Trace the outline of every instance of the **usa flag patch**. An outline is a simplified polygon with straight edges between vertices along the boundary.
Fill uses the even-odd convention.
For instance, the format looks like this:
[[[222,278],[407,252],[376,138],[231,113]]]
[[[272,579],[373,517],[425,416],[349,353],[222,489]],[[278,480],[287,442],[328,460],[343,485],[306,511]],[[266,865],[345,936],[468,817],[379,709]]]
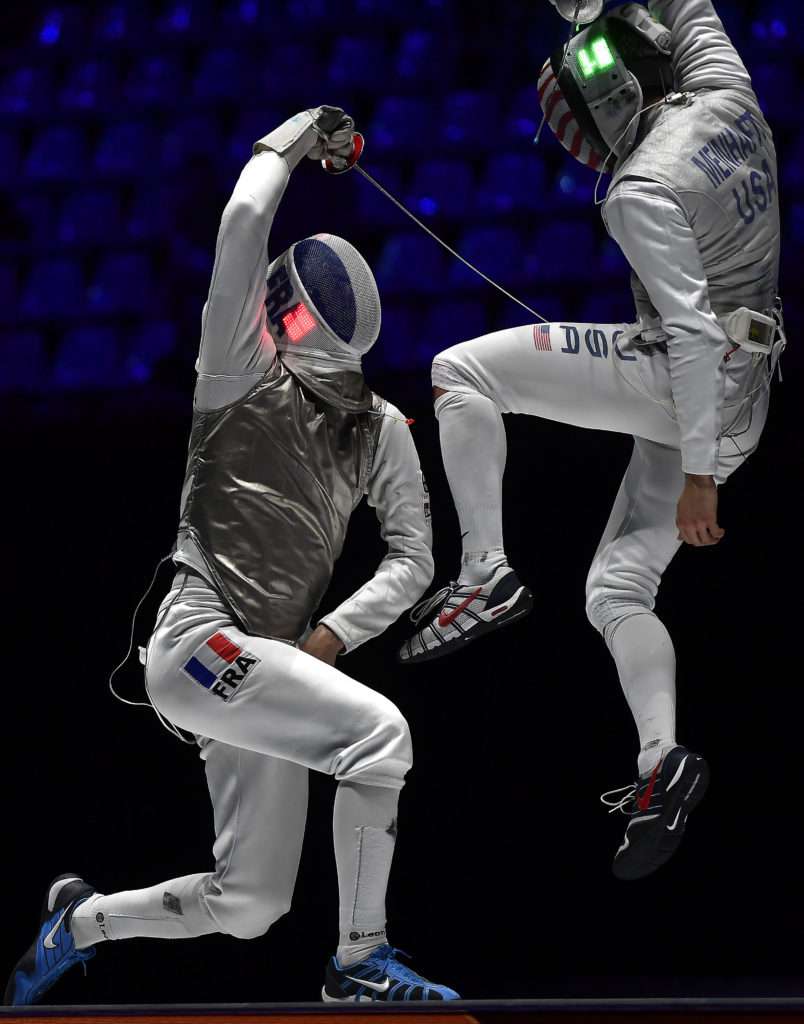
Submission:
[[[242,648],[224,633],[219,631],[198,647],[189,660],[182,666],[182,670],[195,682],[226,702],[232,697],[236,690],[260,659]]]
[[[534,343],[536,349],[542,351],[552,351],[550,325],[548,324],[540,324],[533,327]]]

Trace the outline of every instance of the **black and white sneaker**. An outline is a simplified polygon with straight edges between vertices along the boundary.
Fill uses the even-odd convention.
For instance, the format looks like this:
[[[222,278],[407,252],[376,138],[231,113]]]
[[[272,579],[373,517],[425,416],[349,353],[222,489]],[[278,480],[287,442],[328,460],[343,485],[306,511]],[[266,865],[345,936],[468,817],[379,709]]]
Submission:
[[[498,569],[488,582],[476,586],[451,583],[417,605],[410,613],[411,621],[418,625],[432,615],[435,616],[403,645],[398,654],[399,661],[405,664],[429,660],[453,653],[469,642],[491,631],[510,624],[528,614],[533,606],[532,594],[520,581],[513,570],[506,566]]]
[[[709,781],[709,769],[703,757],[677,745],[665,755],[650,775],[641,778],[633,785],[604,794],[600,799],[613,812],[619,810],[630,817],[623,842],[613,860],[613,874],[621,880],[635,880],[651,874],[669,860],[679,847],[690,812],[698,805],[705,794]]]

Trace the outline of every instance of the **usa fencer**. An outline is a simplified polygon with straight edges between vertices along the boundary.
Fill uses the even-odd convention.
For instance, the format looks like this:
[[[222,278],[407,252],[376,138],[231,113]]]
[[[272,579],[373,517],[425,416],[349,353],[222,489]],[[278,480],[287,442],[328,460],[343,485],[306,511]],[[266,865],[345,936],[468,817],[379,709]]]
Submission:
[[[678,849],[689,813],[704,795],[709,772],[703,758],[677,743],[675,728],[675,660],[673,643],[653,608],[663,572],[683,542],[698,547],[717,544],[725,535],[718,518],[718,489],[758,446],[768,410],[770,383],[785,343],[778,289],[780,230],[777,162],[772,133],[761,111],[747,71],[709,0],[650,0],[648,9],[637,3],[620,4],[577,31],[544,65],[538,87],[545,118],[565,148],[591,170],[613,174],[603,210],[604,223],[630,264],[638,322],[632,325],[553,323],[507,330],[455,345],[434,358],[432,376],[444,467],[460,522],[464,550],[458,578],[413,611],[419,630],[399,653],[410,664],[449,654],[485,633],[509,624],[530,611],[532,595],[507,562],[503,539],[501,486],[507,451],[502,413],[517,413],[634,436],[634,450],[587,579],[586,612],[611,652],[640,737],[636,783],[603,798],[631,818],[612,867],[619,878],[632,879],[652,873]]]
[[[180,939],[218,932],[245,939],[261,935],[290,908],[305,827],[309,769],[337,779],[333,827],[340,901],[338,950],[325,968],[324,1001],[450,1000],[456,992],[428,981],[399,960],[386,938],[385,894],[396,838],[398,797],[412,758],[408,725],[392,702],[334,668],[336,656],[378,635],[421,596],[432,578],[431,535],[426,489],[410,432],[400,411],[368,390],[360,362],[380,333],[380,301],[373,276],[363,257],[346,241],[325,233],[301,240],[268,264],[267,243],[274,216],[293,171],[303,157],[345,164],[356,155],[353,121],[337,108],[323,106],[298,114],[256,143],[222,216],[209,295],[203,313],[192,429],[176,551],[177,575],[161,607],[146,653],[146,684],[151,702],[167,721],[197,737],[214,811],[214,868],[140,889],[103,895],[75,874],[61,875],[49,887],[37,937],[12,973],[6,992],[7,1004],[37,1003],[66,969],[93,956],[98,944],[137,936]],[[312,630],[307,627],[326,590],[354,508],[364,495],[376,511],[388,551],[372,578]]]

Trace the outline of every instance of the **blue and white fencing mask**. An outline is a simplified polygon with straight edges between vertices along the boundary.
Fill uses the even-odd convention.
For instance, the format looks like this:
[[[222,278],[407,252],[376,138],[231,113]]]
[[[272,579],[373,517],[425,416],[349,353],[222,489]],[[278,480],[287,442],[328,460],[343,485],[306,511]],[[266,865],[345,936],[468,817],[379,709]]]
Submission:
[[[296,358],[323,366],[360,370],[361,359],[377,339],[381,324],[381,306],[375,279],[366,261],[350,243],[334,235],[319,234],[296,243],[270,264],[268,271],[266,307],[268,329],[283,358]]]

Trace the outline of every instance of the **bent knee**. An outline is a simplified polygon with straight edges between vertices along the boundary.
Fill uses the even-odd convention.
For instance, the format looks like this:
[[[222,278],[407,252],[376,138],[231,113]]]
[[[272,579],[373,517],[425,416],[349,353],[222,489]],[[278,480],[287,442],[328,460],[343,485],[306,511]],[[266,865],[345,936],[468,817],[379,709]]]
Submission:
[[[370,729],[359,739],[341,752],[334,765],[334,774],[337,780],[396,788],[404,786],[404,777],[411,768],[413,756],[411,735],[407,721],[398,709],[388,700],[380,698]]]
[[[290,900],[265,898],[254,892],[245,899],[228,900],[224,892],[209,908],[220,927],[222,932],[235,938],[246,940],[256,938],[266,933],[270,927],[290,910]]]
[[[587,587],[585,607],[587,618],[591,625],[608,641],[619,623],[635,614],[652,613],[655,603],[655,595],[647,590],[636,587],[624,589],[605,585],[593,581]]]

